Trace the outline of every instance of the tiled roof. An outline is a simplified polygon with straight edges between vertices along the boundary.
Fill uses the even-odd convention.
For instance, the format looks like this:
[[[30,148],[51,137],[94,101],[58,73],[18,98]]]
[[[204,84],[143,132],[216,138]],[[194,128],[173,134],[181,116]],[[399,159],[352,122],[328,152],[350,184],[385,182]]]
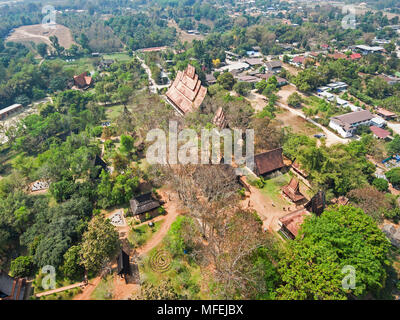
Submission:
[[[158,201],[152,197],[151,193],[147,193],[134,198],[134,199],[130,200],[130,204],[132,212],[135,215],[145,213],[150,211],[156,208],[160,207],[160,205],[159,201]]]
[[[345,126],[349,126],[353,124],[358,122],[362,122],[373,119],[375,117],[374,116],[370,111],[366,110],[361,110],[363,111],[358,111],[332,117],[331,119],[335,120],[336,121]]]
[[[256,168],[256,173],[259,175],[263,175],[284,167],[282,152],[282,148],[277,148],[254,156],[254,160]]]
[[[292,178],[289,183],[288,185],[283,188],[283,193],[290,198],[293,202],[297,202],[305,198],[304,197],[300,192],[299,187],[299,182],[294,178]]]
[[[225,128],[227,125],[227,121],[225,117],[225,115],[223,111],[222,107],[219,107],[215,114],[213,121],[213,123],[221,129]]]
[[[92,81],[92,77],[88,76],[87,77],[87,72],[85,72],[77,76],[74,76],[74,81],[75,85],[79,87],[80,88],[86,87],[91,85]]]
[[[179,71],[174,81],[168,90],[166,95],[170,103],[184,114],[190,112],[194,109],[199,108],[205,97],[207,90],[204,86],[202,86],[197,74],[195,72],[195,68],[189,64],[185,71]]]
[[[377,111],[377,113],[386,117],[392,117],[396,115],[396,114],[392,112],[382,108],[378,108]]]
[[[305,209],[301,209],[299,210],[291,213],[279,219],[280,223],[284,226],[285,226],[288,231],[290,231],[294,237],[297,237],[301,225],[304,221],[305,217],[309,216],[310,214]]]

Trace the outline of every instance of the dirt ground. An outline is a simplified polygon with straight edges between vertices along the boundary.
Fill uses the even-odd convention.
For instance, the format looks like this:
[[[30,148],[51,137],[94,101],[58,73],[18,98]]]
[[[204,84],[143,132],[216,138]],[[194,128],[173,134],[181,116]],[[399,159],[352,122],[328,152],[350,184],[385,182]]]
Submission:
[[[178,36],[179,34],[179,38],[183,43],[186,41],[191,42],[194,40],[202,40],[205,38],[202,34],[198,35],[190,34],[180,28],[174,20],[169,20],[168,25],[170,27],[174,27],[177,31]]]
[[[62,25],[56,24],[54,29],[49,28],[45,28],[40,24],[35,25],[23,26],[22,27],[16,28],[14,32],[6,39],[6,41],[21,42],[33,42],[36,44],[41,43],[45,43],[51,47],[51,43],[49,37],[54,35],[58,38],[60,45],[67,49],[71,47],[72,44],[75,44],[70,29]]]
[[[154,236],[142,247],[136,250],[136,254],[141,255],[146,254],[160,244],[178,215],[179,215],[185,212],[181,207],[176,193],[168,189],[162,189],[158,191],[163,201],[165,201],[164,207],[168,213],[166,216],[159,216],[151,221],[156,221],[162,219],[164,220],[163,224]],[[140,286],[136,283],[125,283],[125,280],[114,273],[114,283],[113,300],[124,300],[129,298]],[[89,285],[84,288],[82,293],[75,296],[73,300],[90,300],[93,292],[101,281],[101,277],[97,277],[89,281]],[[117,227],[121,241],[127,237],[130,226],[124,226],[122,227]],[[110,215],[114,212],[119,209],[114,210]],[[113,269],[117,266],[114,264]]]
[[[263,230],[277,231],[281,228],[278,224],[278,219],[284,216],[290,212],[296,210],[296,205],[293,204],[283,207],[284,211],[276,205],[270,198],[263,194],[262,194],[260,190],[253,186],[249,185],[250,191],[250,195],[246,199],[242,201],[243,208],[251,208],[257,211],[259,216],[263,222]]]
[[[321,130],[303,118],[292,113],[285,109],[281,109],[276,114],[275,122],[276,121],[280,127],[290,127],[294,133],[303,134],[312,137],[313,135],[321,132]]]

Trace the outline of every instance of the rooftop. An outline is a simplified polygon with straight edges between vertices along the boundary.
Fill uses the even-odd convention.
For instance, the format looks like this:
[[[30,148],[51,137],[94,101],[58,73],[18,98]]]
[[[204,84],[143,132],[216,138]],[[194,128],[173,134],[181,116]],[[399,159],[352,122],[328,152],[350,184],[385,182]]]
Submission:
[[[10,106],[0,110],[0,114],[3,114],[18,108],[22,107],[22,105],[20,104],[14,104]]]
[[[282,153],[282,148],[277,148],[254,156],[254,160],[257,174],[260,175],[266,174],[282,168],[284,167],[284,165]]]
[[[179,71],[174,81],[167,91],[166,95],[169,101],[180,113],[185,114],[199,108],[205,97],[207,92],[207,90],[201,83],[195,71],[195,67],[189,64],[184,71]]]

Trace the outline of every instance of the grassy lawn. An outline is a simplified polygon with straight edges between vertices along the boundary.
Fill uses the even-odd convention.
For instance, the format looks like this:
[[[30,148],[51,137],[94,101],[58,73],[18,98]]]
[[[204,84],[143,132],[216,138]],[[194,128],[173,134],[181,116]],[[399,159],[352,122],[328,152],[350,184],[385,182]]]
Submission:
[[[93,61],[95,61],[95,58],[87,57],[83,57],[85,58],[80,58],[70,62],[65,62],[64,69],[73,69],[75,72],[75,74],[79,74],[84,72],[86,71],[90,71],[88,72],[95,70],[95,68],[93,65]]]
[[[171,280],[173,286],[178,294],[185,296],[189,299],[211,299],[204,290],[201,290],[201,284],[203,280],[204,272],[202,274],[201,268],[197,265],[193,263],[191,265],[186,257],[180,258],[182,257],[173,258],[171,262],[170,267],[166,272],[156,272],[151,268],[149,263],[150,257],[159,250],[168,250],[163,242],[158,246],[149,252],[149,254],[143,259],[139,265],[139,269],[142,279],[156,285],[162,280]]]
[[[145,244],[160,228],[164,221],[165,220],[162,220],[155,222],[153,227],[149,227],[147,223],[135,228],[135,227],[131,230],[128,236],[128,240],[132,246],[139,247]]]
[[[266,180],[264,186],[260,191],[267,196],[276,204],[284,206],[289,204],[289,202],[282,198],[281,193],[281,191],[282,187],[288,184],[291,178],[291,176],[289,173],[285,173],[285,174]]]
[[[117,61],[126,61],[132,59],[127,53],[115,53],[111,54],[106,54],[102,56],[104,60],[105,59],[111,59]]]
[[[116,119],[122,112],[124,107],[123,107],[122,103],[121,105],[116,105],[108,107],[106,107],[106,112],[105,110],[106,115],[106,119],[110,121],[112,121]]]
[[[110,300],[112,299],[112,295],[114,288],[114,282],[113,275],[107,275],[106,279],[102,279],[98,286],[96,288],[93,292],[91,296],[91,300]]]

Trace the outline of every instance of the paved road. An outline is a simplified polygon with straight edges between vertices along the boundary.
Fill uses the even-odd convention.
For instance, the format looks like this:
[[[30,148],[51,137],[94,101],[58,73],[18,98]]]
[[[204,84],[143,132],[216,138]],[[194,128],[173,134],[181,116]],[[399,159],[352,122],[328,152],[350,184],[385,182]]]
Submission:
[[[309,118],[305,116],[305,114],[300,110],[292,108],[285,104],[281,102],[277,102],[276,105],[282,108],[287,110],[293,114],[302,118],[306,120],[322,130],[326,136],[326,145],[329,146],[338,143],[347,143],[352,140],[348,139],[345,139],[338,136],[320,124]],[[266,104],[264,96],[256,92],[256,90],[254,90],[250,93],[256,98],[254,100],[250,99],[248,100],[257,101],[264,101],[263,103],[259,104],[257,104],[259,110],[257,111],[260,111],[261,105],[265,105]],[[399,128],[400,130],[400,126],[399,124]]]
[[[148,75],[148,76],[150,83],[150,87],[149,85],[150,92],[155,93],[157,93],[157,89],[158,90],[169,87],[170,85],[170,83],[163,85],[158,85],[152,77],[151,71],[149,67],[148,67],[143,59],[141,59],[137,54],[136,56],[141,63],[141,65],[145,70]]]

